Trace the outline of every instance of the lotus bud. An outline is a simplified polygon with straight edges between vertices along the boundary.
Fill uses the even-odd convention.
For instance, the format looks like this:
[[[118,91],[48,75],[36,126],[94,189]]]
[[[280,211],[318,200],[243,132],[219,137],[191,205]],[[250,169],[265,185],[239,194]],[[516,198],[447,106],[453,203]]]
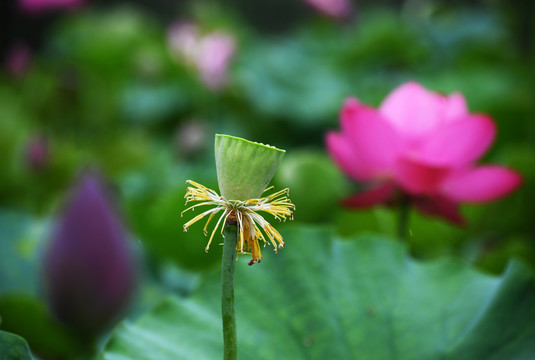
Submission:
[[[128,304],[136,286],[136,264],[128,242],[128,234],[116,212],[109,195],[98,176],[93,173],[86,173],[76,183],[70,198],[57,222],[44,258],[44,268],[45,284],[51,309],[58,319],[84,335],[95,335],[112,325]]]

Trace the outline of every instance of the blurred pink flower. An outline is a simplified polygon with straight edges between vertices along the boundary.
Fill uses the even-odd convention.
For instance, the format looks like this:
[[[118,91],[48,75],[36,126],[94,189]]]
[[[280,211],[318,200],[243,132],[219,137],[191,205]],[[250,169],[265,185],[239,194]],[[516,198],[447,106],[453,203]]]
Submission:
[[[17,44],[12,47],[8,52],[5,65],[9,73],[15,77],[19,77],[25,74],[30,66],[31,62],[31,51],[27,45],[21,44]]]
[[[484,154],[494,140],[496,129],[492,120],[485,115],[469,113],[465,99],[459,92],[444,96],[427,90],[417,83],[409,82],[398,87],[386,98],[377,110],[365,105],[354,98],[347,99],[341,111],[341,132],[328,132],[326,139],[327,147],[333,159],[348,176],[356,181],[370,183],[370,189],[345,200],[345,205],[352,207],[365,207],[391,202],[399,190],[409,196],[415,206],[425,213],[442,217],[462,225],[464,221],[458,210],[458,204],[464,202],[476,203],[494,200],[507,194],[519,186],[521,182],[521,176],[513,171],[497,165],[476,166],[476,161]]]
[[[203,83],[213,90],[218,90],[226,85],[228,76],[228,68],[231,60],[236,50],[236,43],[234,37],[227,33],[219,31],[212,32],[205,35],[201,35],[196,25],[189,23],[172,25],[168,33],[168,41],[171,54],[176,59],[185,61],[195,67],[200,76]]]
[[[48,10],[52,10],[70,8],[74,8],[79,6],[83,4],[86,0],[19,0],[19,3],[22,9],[25,11],[34,13]]]
[[[345,18],[350,14],[351,10],[351,5],[350,0],[306,0],[304,1],[315,8],[319,11],[329,16],[336,18]]]

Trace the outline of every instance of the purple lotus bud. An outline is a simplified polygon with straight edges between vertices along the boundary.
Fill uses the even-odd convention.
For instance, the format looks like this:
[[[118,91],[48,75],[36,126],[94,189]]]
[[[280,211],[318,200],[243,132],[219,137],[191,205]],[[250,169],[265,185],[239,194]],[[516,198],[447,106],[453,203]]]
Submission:
[[[25,146],[24,155],[24,159],[27,166],[32,170],[38,172],[44,169],[48,165],[50,158],[50,148],[48,140],[44,136],[40,135],[35,135],[28,140]]]
[[[44,270],[45,282],[52,311],[58,319],[83,334],[94,335],[112,325],[128,304],[136,288],[136,264],[128,242],[128,235],[120,220],[110,199],[98,176],[93,173],[86,173],[80,178],[67,202],[63,213],[58,220],[44,259]]]

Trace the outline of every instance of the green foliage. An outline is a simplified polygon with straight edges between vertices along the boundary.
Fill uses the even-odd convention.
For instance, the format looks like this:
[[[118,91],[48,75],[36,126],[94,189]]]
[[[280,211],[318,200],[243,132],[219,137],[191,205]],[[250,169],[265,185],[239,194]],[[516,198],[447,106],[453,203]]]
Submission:
[[[71,358],[80,353],[83,346],[82,339],[75,336],[71,330],[56,320],[49,312],[45,305],[39,300],[30,296],[18,295],[0,297],[0,314],[2,317],[2,323],[0,329],[15,333],[24,337],[31,345],[32,351],[36,354],[45,358]]]
[[[287,154],[274,178],[274,183],[277,189],[290,188],[290,198],[297,208],[296,220],[310,222],[326,222],[332,219],[334,214],[339,206],[339,203],[342,196],[347,195],[349,186],[340,171],[326,155],[316,151],[300,151]]]
[[[37,292],[39,281],[40,265],[38,261],[42,248],[46,226],[43,222],[36,221],[35,218],[19,213],[0,211],[0,227],[2,231],[0,235],[0,294],[23,292],[33,294]]]
[[[33,358],[29,349],[27,342],[22,338],[16,335],[8,333],[9,332],[0,331],[0,358],[7,360],[32,360]]]
[[[449,259],[423,263],[415,261],[407,256],[406,249],[398,243],[375,237],[362,237],[339,240],[331,232],[317,228],[295,228],[284,233],[287,247],[277,255],[266,256],[260,265],[246,267],[246,259],[241,258],[236,267],[236,292],[240,359],[347,359],[362,358],[423,359],[440,358],[463,359],[527,359],[535,356],[535,327],[532,320],[535,315],[535,284],[532,273],[518,262],[512,262],[501,277],[491,277],[478,272],[463,263]],[[219,275],[215,272],[191,299],[170,298],[134,323],[126,322],[115,331],[107,345],[104,359],[156,358],[161,359],[214,359],[221,355],[222,343],[218,296]]]
[[[82,340],[73,335],[71,331],[53,317],[45,305],[45,300],[39,298],[42,288],[41,265],[40,261],[47,231],[49,227],[46,222],[24,214],[2,211],[0,215],[0,226],[2,230],[0,238],[0,333],[7,331],[23,337],[31,346],[32,351],[36,354],[48,358],[68,358],[80,353],[84,346]],[[0,346],[0,359],[5,359],[2,354],[3,346]]]
[[[203,235],[201,224],[195,225],[188,232],[184,232],[183,225],[188,219],[199,213],[198,211],[185,213],[182,218],[181,214],[187,207],[185,203],[186,186],[185,181],[189,179],[199,182],[213,189],[217,189],[217,182],[215,171],[207,171],[203,168],[197,168],[184,165],[172,166],[166,156],[152,158],[152,164],[142,172],[133,173],[124,178],[121,184],[125,198],[125,209],[129,224],[149,256],[157,261],[171,261],[175,264],[190,269],[202,270],[218,262],[221,256],[221,249],[217,246],[213,246],[207,254],[205,248],[208,238]]]

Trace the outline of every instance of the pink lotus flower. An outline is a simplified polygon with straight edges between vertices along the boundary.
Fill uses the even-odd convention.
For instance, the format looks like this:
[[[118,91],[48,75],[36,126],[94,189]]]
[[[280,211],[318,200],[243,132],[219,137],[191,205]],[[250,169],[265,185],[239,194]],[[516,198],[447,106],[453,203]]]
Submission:
[[[391,202],[399,192],[406,194],[415,206],[425,213],[443,217],[457,224],[463,224],[464,220],[457,209],[461,202],[477,203],[491,201],[508,194],[521,184],[521,176],[515,172],[497,165],[476,165],[476,161],[484,154],[494,140],[496,129],[492,120],[485,115],[469,113],[465,99],[459,92],[444,96],[427,90],[417,83],[409,82],[398,87],[386,98],[377,110],[365,105],[354,98],[347,99],[341,111],[341,133],[329,132],[326,138],[328,150],[333,159],[352,180],[369,183],[369,189],[344,201],[345,205],[352,207],[365,207]]]
[[[19,4],[24,11],[33,13],[40,12],[48,10],[52,10],[70,8],[74,8],[79,6],[83,4],[85,0],[19,0]]]
[[[336,18],[342,19],[346,17],[350,14],[351,10],[351,4],[349,0],[306,0],[304,1],[315,8],[319,11],[329,16]]]
[[[171,55],[179,60],[183,60],[195,67],[200,76],[203,83],[213,90],[218,90],[226,85],[228,76],[228,68],[236,49],[236,43],[234,38],[229,34],[219,31],[212,32],[205,35],[201,35],[197,26],[193,24],[188,23],[184,24],[175,24],[171,26],[168,35],[168,41]]]

